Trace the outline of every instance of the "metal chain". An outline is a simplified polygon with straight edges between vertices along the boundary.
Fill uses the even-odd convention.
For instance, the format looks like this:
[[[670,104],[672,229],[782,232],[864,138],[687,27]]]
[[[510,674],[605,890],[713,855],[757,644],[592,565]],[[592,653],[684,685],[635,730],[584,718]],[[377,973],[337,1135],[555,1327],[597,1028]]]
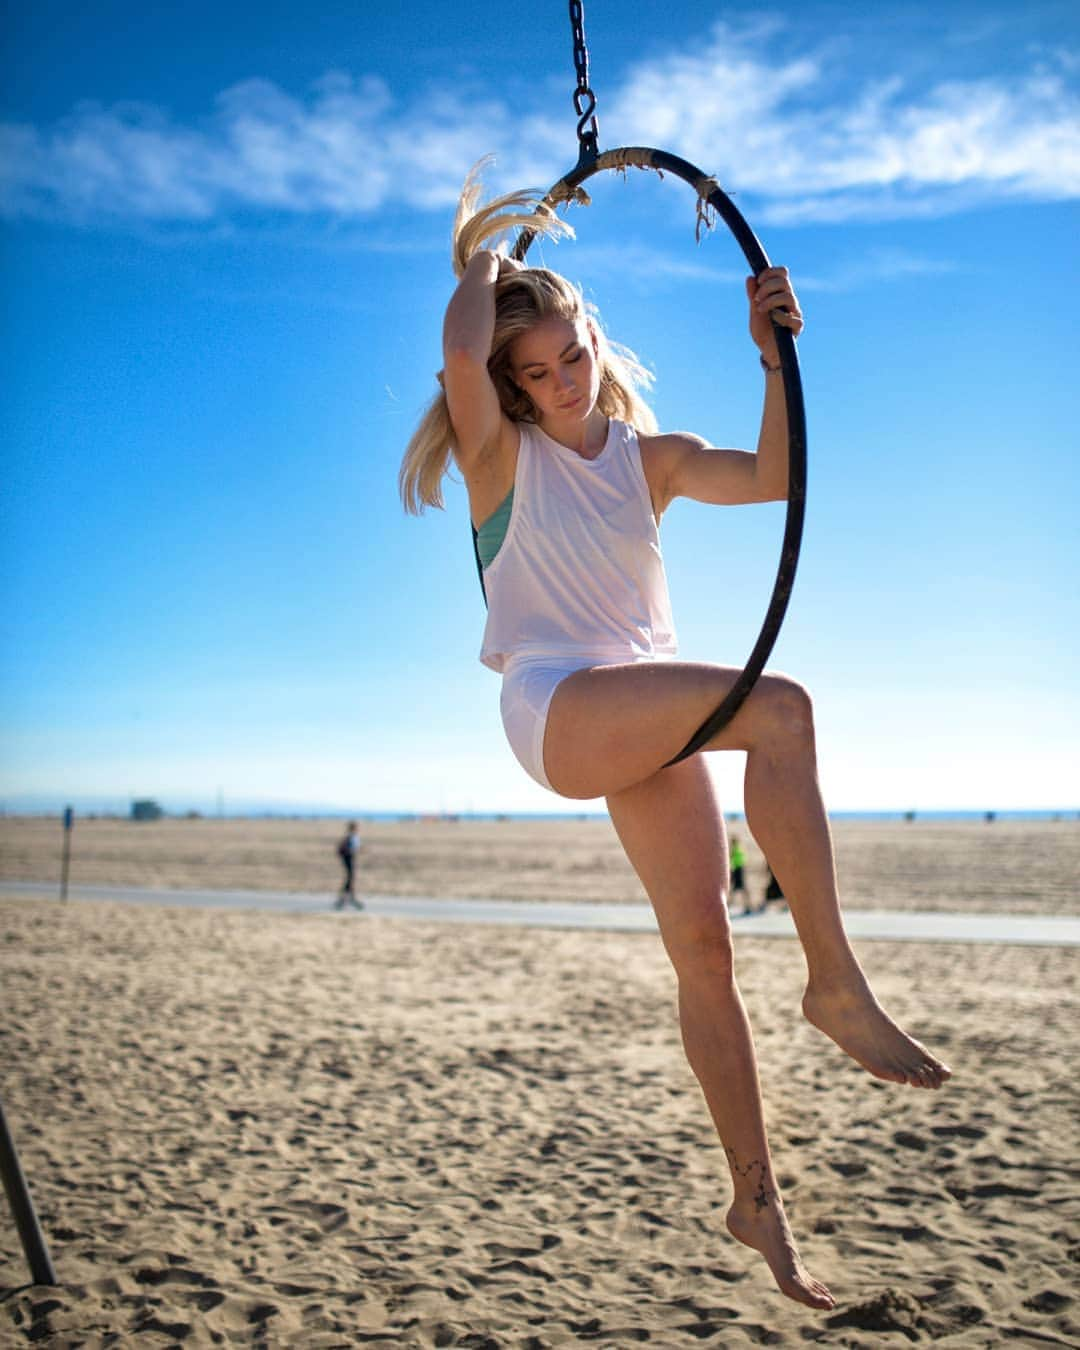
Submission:
[[[589,84],[589,60],[584,31],[584,16],[582,0],[569,0],[569,10],[573,36],[574,49],[573,54],[578,84],[573,96],[574,107],[579,119],[577,128],[580,150],[580,162],[598,156],[598,123],[595,115],[596,97]]]

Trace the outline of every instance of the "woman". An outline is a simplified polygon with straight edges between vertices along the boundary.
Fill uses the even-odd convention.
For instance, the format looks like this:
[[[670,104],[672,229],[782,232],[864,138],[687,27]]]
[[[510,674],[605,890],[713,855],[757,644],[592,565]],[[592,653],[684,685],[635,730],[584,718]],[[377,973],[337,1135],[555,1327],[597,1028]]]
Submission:
[[[746,282],[752,336],[764,371],[764,409],[756,453],[710,447],[696,435],[661,434],[636,388],[647,377],[631,354],[610,344],[577,290],[560,275],[514,262],[483,245],[509,227],[535,223],[528,194],[510,194],[479,210],[476,175],[467,181],[453,230],[455,270],[461,279],[445,314],[443,388],[406,451],[400,482],[409,509],[441,504],[440,482],[451,453],[465,480],[490,607],[480,659],[503,675],[502,716],[512,750],[535,780],[566,798],[605,797],[617,833],[654,906],[664,944],[677,974],[683,1042],[726,1152],[735,1192],[726,1223],[733,1236],[763,1254],[780,1289],[795,1300],[823,1310],[835,1306],[830,1292],[803,1266],[786,1219],[768,1147],[751,1032],[734,976],[727,898],[730,872],[723,818],[702,753],[665,768],[727,692],[738,671],[678,660],[656,523],[676,496],[718,505],[783,500],[788,482],[786,411],[772,316],[798,336],[804,324],[786,269],[772,268]],[[808,1019],[876,1077],[919,1087],[939,1088],[951,1071],[897,1026],[877,1003],[848,943],[840,913],[830,834],[818,786],[811,703],[805,689],[784,675],[764,674],[734,719],[705,748],[746,751],[746,819],[787,895],[809,968],[803,1010]],[[541,228],[552,235],[568,228],[551,215]]]

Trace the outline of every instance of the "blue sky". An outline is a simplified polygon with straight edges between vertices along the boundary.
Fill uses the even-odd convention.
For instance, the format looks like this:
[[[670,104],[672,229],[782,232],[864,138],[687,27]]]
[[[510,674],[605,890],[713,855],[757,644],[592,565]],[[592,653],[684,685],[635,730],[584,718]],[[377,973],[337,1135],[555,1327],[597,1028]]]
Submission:
[[[0,85],[0,221],[3,232],[0,804],[125,804],[130,795],[155,795],[170,807],[285,803],[362,810],[552,810],[564,805],[526,779],[501,739],[497,679],[476,662],[483,620],[461,487],[450,485],[447,512],[407,518],[395,498],[399,453],[435,385],[441,315],[453,283],[446,249],[455,196],[471,163],[492,153],[491,189],[548,185],[576,160],[569,25],[561,2],[507,12],[444,6],[37,4],[12,6]],[[592,0],[585,13],[603,145],[660,144],[715,173],[800,289],[809,325],[800,345],[809,418],[810,492],[800,577],[772,664],[805,679],[816,696],[823,784],[834,809],[1065,808],[1080,806],[1077,603],[1080,15],[1071,3],[717,5],[619,5]],[[743,314],[742,259],[723,229],[695,244],[690,190],[639,173],[594,183],[594,206],[572,216],[579,235],[543,256],[583,283],[613,336],[635,348],[655,372],[659,421],[733,445],[753,445],[762,389]],[[664,519],[663,538],[684,655],[741,666],[760,624],[778,557],[783,508],[708,509],[678,502]],[[741,809],[739,757],[713,757],[728,809]]]

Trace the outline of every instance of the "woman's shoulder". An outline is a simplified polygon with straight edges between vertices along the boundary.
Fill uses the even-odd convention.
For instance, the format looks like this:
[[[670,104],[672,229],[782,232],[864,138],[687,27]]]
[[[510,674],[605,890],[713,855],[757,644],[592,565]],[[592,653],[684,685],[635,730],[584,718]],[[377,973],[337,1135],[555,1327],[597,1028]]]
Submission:
[[[681,464],[708,444],[704,439],[692,433],[682,432],[638,434],[642,469],[650,492],[655,516],[659,520],[672,498],[671,485]]]
[[[665,432],[661,431],[653,432],[636,431],[639,443],[644,447],[665,449],[671,447],[688,448],[686,447],[699,448],[709,445],[707,441],[695,433],[683,431]]]
[[[693,433],[681,431],[676,432],[636,433],[643,461],[650,463],[669,463],[685,455],[707,447],[708,443],[705,439]]]

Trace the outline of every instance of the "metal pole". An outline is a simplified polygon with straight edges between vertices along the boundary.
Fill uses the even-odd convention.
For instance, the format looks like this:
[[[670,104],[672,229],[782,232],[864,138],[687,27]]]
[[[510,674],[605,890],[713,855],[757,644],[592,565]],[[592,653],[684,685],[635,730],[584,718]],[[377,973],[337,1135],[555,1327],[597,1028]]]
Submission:
[[[9,1203],[29,1266],[34,1284],[56,1286],[58,1282],[45,1239],[40,1226],[1,1103],[0,1104],[0,1171]]]
[[[70,863],[71,836],[73,820],[73,807],[67,806],[64,813],[64,838],[62,860],[62,870],[60,900],[65,902],[67,898],[69,869]]]

